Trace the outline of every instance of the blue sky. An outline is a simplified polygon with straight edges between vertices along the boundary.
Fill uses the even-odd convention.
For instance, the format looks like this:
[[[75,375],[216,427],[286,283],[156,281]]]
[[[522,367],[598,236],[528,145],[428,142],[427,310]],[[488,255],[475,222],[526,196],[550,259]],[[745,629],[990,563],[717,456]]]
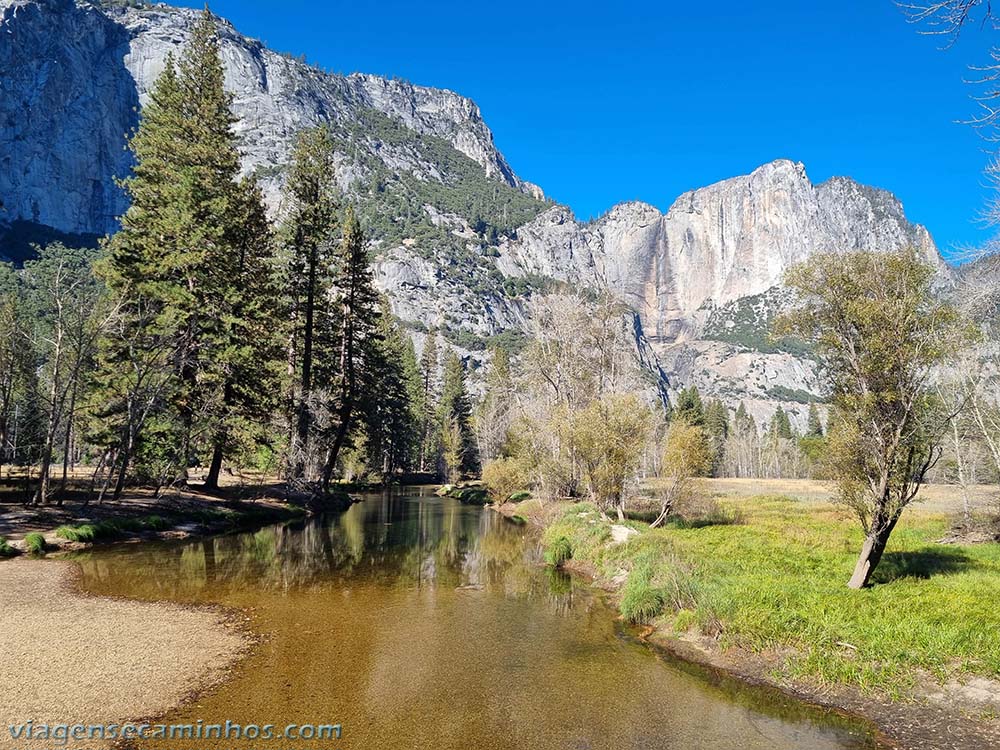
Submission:
[[[714,2],[578,3],[526,2],[384,2],[375,4],[290,0],[214,0],[212,10],[232,21],[241,32],[337,72],[366,72],[401,77],[420,84],[448,88],[475,99],[513,169],[584,218],[599,215],[621,200],[641,199],[665,210],[681,192],[747,171],[781,156],[804,162],[813,182],[842,174],[895,192],[910,218],[928,227],[946,256],[956,247],[978,244],[994,232],[976,221],[988,194],[982,175],[984,144],[969,127],[955,122],[972,115],[967,65],[985,59],[988,36],[974,28],[952,49],[941,51],[942,39],[919,35],[890,0]]]

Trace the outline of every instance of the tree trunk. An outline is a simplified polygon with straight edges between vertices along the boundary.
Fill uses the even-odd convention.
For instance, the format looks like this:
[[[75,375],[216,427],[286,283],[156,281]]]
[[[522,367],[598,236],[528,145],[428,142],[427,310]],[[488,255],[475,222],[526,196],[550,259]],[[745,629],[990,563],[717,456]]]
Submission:
[[[76,407],[77,388],[75,382],[71,391],[69,410],[66,420],[66,426],[64,438],[62,470],[62,475],[57,505],[62,506],[67,486],[73,431],[73,417]]]
[[[51,445],[46,445],[44,450],[40,468],[39,483],[31,504],[38,506],[47,504],[49,493],[49,477],[51,465],[52,452]]]
[[[292,449],[293,456],[291,475],[295,480],[305,477],[307,453],[311,423],[310,403],[312,378],[315,308],[315,288],[317,271],[315,253],[315,248],[309,262],[309,275],[303,336],[302,363],[298,411],[295,436],[296,444]]]
[[[223,462],[224,450],[223,451],[224,438],[220,436],[216,439],[208,472],[204,484],[204,490],[216,493],[219,489],[219,478]]]
[[[661,511],[659,515],[650,526],[650,528],[655,528],[661,525],[671,513],[673,504],[673,501],[666,501],[661,504]]]
[[[866,537],[853,574],[848,584],[850,589],[860,589],[868,585],[872,574],[879,563],[885,550],[892,526],[880,531],[872,531]]]
[[[133,447],[131,437],[128,444],[122,452],[121,464],[112,497],[112,500],[117,502],[120,498],[124,489],[130,462],[131,455]]]
[[[329,452],[322,476],[322,486],[324,494],[329,492],[329,487],[339,454],[345,442],[350,427],[350,423],[353,409],[353,402],[347,401],[345,408],[341,410],[340,421],[334,443]]]

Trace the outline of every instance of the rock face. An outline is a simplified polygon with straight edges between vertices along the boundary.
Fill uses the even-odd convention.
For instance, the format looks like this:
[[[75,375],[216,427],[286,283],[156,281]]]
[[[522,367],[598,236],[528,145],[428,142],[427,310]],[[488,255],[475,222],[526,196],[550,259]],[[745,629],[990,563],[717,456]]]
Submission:
[[[139,103],[135,83],[122,62],[130,41],[127,30],[99,12],[83,11],[66,1],[28,2],[4,0],[0,4],[0,195],[5,210],[0,219],[23,219],[68,232],[101,234],[111,228],[126,205],[112,178],[126,174],[129,165],[123,149],[125,133],[135,122],[135,109]]]
[[[847,178],[834,178],[816,186],[809,181],[802,164],[778,159],[747,174],[681,195],[664,215],[648,204],[632,202],[618,205],[593,225],[581,225],[561,206],[551,209],[517,232],[517,239],[503,247],[499,268],[509,275],[541,274],[572,281],[595,279],[618,291],[640,315],[647,335],[655,342],[672,342],[696,335],[705,310],[762,293],[780,284],[785,270],[816,252],[864,249],[883,252],[913,245],[930,262],[947,271],[927,230],[906,220],[901,203],[888,192],[863,186]]]
[[[116,7],[71,0],[0,0],[0,179],[0,191],[8,214],[70,232],[102,234],[113,230],[126,205],[112,178],[126,176],[130,160],[124,150],[126,135],[137,124],[137,109],[146,99],[169,54],[178,55],[199,12],[166,6]],[[271,51],[257,41],[241,36],[228,22],[220,21],[219,28],[227,89],[233,93],[246,173],[284,164],[297,131],[324,122],[356,118],[358,111],[368,107],[394,118],[414,132],[441,137],[481,166],[486,176],[532,192],[538,189],[519,180],[496,147],[475,103],[451,92],[368,75],[335,76]],[[268,180],[270,202],[277,204],[277,180]]]
[[[674,391],[690,383],[734,407],[742,399],[759,421],[769,419],[777,402],[803,425],[808,402],[821,395],[816,362],[805,352],[767,341],[766,324],[786,300],[779,287],[786,268],[816,252],[857,249],[888,251],[911,245],[938,267],[943,284],[951,278],[926,229],[910,223],[893,195],[840,177],[813,185],[802,164],[780,159],[740,176],[682,194],[665,213],[639,202],[621,203],[595,222],[578,222],[568,208],[545,202],[539,188],[519,179],[497,149],[475,103],[454,93],[368,75],[333,75],[271,50],[218,21],[227,88],[233,95],[244,170],[259,177],[274,213],[280,216],[283,175],[293,140],[301,128],[327,123],[335,137],[338,184],[357,206],[373,248],[377,282],[419,342],[425,329],[438,326],[452,344],[475,357],[495,335],[522,325],[525,298],[551,282],[612,290],[636,311],[638,350],[644,363]],[[198,12],[166,6],[72,0],[0,0],[0,225],[29,224],[77,234],[112,232],[127,205],[114,180],[129,173],[126,138],[169,54],[181,52]]]

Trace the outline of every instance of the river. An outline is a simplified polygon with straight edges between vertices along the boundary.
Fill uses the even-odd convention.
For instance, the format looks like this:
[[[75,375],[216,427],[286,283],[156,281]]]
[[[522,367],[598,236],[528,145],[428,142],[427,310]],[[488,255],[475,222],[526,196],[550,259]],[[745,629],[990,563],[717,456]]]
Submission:
[[[405,488],[366,499],[341,514],[203,540],[117,546],[78,555],[84,589],[99,594],[198,604],[219,604],[247,611],[252,629],[265,637],[226,683],[164,717],[166,723],[305,724],[341,724],[342,739],[323,742],[201,740],[197,748],[313,748],[325,750],[520,750],[791,750],[825,750],[874,747],[864,726],[752,689],[714,680],[657,656],[620,623],[600,593],[585,583],[543,566],[535,533],[488,510],[433,496],[428,490]],[[160,743],[165,748],[187,748],[176,740]]]

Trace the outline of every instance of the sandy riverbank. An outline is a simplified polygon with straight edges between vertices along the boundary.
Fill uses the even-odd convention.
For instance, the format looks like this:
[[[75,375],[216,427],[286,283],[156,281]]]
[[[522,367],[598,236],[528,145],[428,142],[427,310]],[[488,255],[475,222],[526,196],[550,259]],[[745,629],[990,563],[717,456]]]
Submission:
[[[0,747],[26,746],[12,739],[6,725],[19,722],[104,724],[156,716],[224,679],[232,666],[249,645],[249,638],[220,611],[193,609],[165,603],[146,603],[87,596],[76,589],[76,569],[71,563],[33,560],[0,561],[0,651],[4,662],[0,674]],[[86,747],[99,747],[99,743],[88,741]]]

